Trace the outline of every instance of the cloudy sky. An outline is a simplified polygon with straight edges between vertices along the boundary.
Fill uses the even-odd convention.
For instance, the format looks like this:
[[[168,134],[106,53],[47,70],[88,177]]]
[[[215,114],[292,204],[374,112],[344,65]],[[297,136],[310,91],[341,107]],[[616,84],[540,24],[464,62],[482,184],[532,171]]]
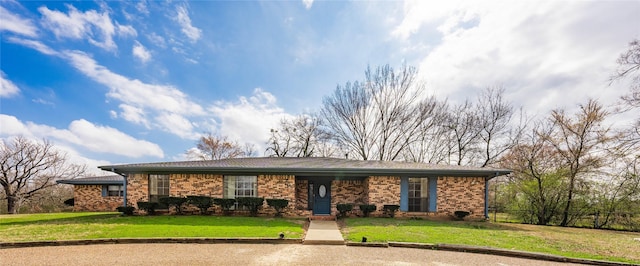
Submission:
[[[446,1],[445,5],[430,1],[269,1],[253,2],[243,1],[149,2],[31,1],[23,2],[0,0],[0,83],[0,138],[5,139],[20,135],[37,139],[46,138],[68,153],[74,161],[88,164],[90,170],[102,164],[181,160],[202,132],[217,132],[239,141],[256,144],[261,156],[270,130],[283,117],[318,110],[324,96],[329,95],[338,84],[362,79],[365,67],[386,64],[399,67],[403,62],[417,67],[429,90],[425,93],[455,102],[474,97],[483,87],[499,85],[505,87],[507,99],[531,114],[545,114],[554,108],[571,107],[592,97],[612,106],[627,89],[624,83],[608,84],[608,77],[616,69],[615,60],[631,40],[640,36],[640,1]]]

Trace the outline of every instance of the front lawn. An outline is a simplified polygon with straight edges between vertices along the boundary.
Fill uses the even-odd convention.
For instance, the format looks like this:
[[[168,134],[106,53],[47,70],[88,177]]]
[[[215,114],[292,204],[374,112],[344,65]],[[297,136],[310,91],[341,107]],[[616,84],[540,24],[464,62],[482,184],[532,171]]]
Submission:
[[[415,220],[380,218],[349,218],[344,220],[343,234],[347,240],[358,242],[365,236],[369,242],[404,242],[442,244],[456,244],[493,247],[516,250],[546,253],[570,257],[636,263],[640,263],[640,241],[633,240],[640,237],[640,233],[548,226],[541,226],[518,224],[496,224],[488,222],[466,222]]]
[[[277,238],[279,233],[283,232],[286,238],[301,238],[303,234],[303,226],[304,220],[298,219],[251,217],[201,216],[121,216],[117,213],[55,213],[49,214],[0,215],[0,242],[14,242],[48,240],[66,240],[112,238],[178,237],[209,237],[213,238],[254,237]]]

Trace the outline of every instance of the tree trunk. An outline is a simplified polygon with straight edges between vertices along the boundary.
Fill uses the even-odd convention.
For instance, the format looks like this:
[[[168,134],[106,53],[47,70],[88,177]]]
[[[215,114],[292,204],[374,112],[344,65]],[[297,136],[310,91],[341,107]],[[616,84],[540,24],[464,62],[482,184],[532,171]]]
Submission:
[[[570,182],[570,184],[568,194],[567,202],[563,211],[563,217],[560,226],[566,227],[568,225],[568,221],[569,211],[571,206],[573,193],[574,188],[575,178],[576,177],[572,176]]]
[[[7,209],[9,214],[17,214],[17,211],[16,206],[17,200],[15,196],[9,196],[8,194],[7,199]]]

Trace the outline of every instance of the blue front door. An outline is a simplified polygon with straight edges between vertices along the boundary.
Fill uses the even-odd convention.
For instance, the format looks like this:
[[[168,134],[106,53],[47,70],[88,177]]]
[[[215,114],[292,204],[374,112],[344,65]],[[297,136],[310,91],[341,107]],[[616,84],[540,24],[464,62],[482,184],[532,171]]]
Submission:
[[[312,185],[314,194],[313,198],[314,200],[313,209],[313,214],[318,215],[331,215],[331,180],[315,180]]]

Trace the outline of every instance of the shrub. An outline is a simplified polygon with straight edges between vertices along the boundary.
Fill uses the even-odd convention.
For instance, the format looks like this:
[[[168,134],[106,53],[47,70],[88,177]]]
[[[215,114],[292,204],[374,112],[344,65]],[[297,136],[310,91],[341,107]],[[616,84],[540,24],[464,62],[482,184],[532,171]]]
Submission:
[[[471,213],[467,211],[463,211],[459,210],[454,212],[454,217],[455,215],[456,219],[461,220],[465,220],[463,219]]]
[[[148,215],[155,215],[155,211],[159,206],[160,205],[156,202],[149,202],[143,201],[139,201],[137,202],[138,208],[146,211]]]
[[[66,200],[63,203],[67,206],[74,206],[74,198],[70,198]]]
[[[132,206],[120,206],[116,208],[117,211],[122,213],[124,215],[133,215],[134,211],[135,208]]]
[[[248,208],[251,216],[257,216],[258,214],[259,209],[263,206],[264,198],[254,197],[240,197],[236,199],[239,205]]]
[[[272,207],[276,210],[276,217],[282,217],[282,214],[285,208],[288,206],[289,202],[287,199],[267,199],[267,204]]]
[[[399,208],[401,206],[397,205],[385,205],[384,204],[383,209],[384,214],[392,218],[396,217],[395,216],[395,213]]]
[[[229,215],[231,211],[231,208],[235,205],[236,201],[236,199],[230,198],[214,198],[213,201],[214,204],[220,206],[223,211],[224,216],[225,215]]]
[[[339,217],[342,218],[347,216],[349,211],[350,212],[353,208],[353,204],[345,203],[347,204],[337,204],[336,207],[339,213]]]
[[[358,206],[362,212],[364,217],[368,217],[370,213],[376,211],[377,209],[376,205],[370,204],[362,204]]]
[[[189,204],[195,205],[200,210],[200,214],[205,215],[208,213],[208,209],[213,205],[213,201],[211,197],[207,196],[187,196],[187,200]]]
[[[168,208],[175,207],[177,215],[178,214],[183,214],[182,210],[182,206],[188,202],[187,198],[181,197],[161,197],[163,198],[159,198],[160,203],[161,203],[167,206]]]

